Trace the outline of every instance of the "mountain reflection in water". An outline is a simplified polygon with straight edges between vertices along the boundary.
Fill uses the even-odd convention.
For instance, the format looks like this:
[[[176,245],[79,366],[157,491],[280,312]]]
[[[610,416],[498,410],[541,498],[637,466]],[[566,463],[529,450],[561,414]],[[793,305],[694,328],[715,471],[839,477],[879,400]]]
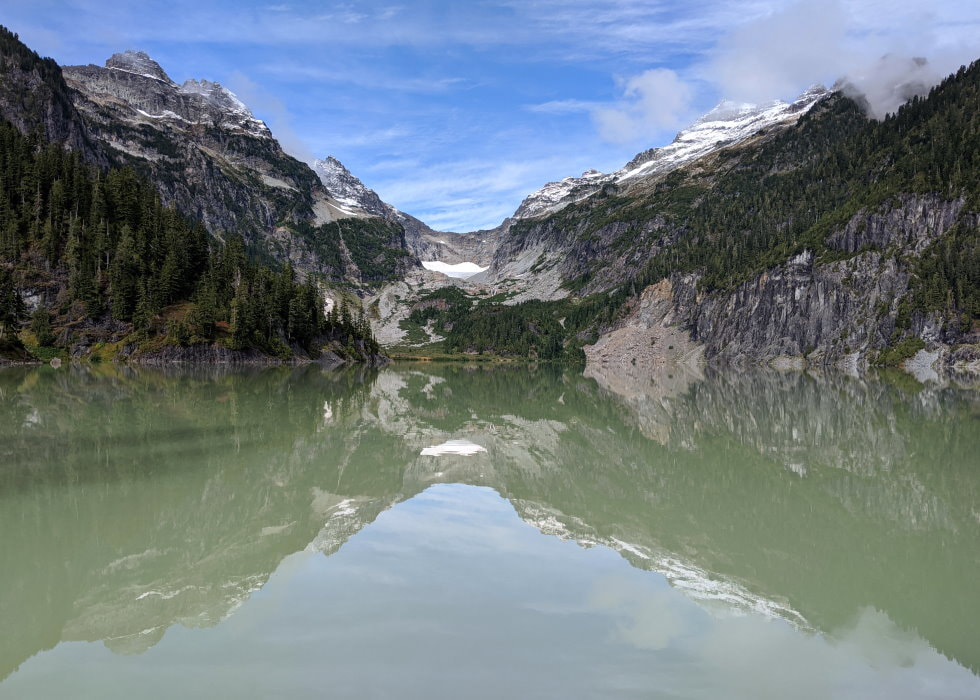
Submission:
[[[816,634],[880,646],[880,639],[907,638],[917,654],[929,646],[975,673],[980,672],[980,599],[974,590],[980,577],[980,401],[974,392],[878,380],[765,373],[666,376],[646,386],[586,378],[570,370],[418,365],[373,372],[327,372],[311,367],[239,373],[204,371],[159,372],[122,368],[10,369],[0,372],[0,601],[0,679],[10,677],[29,657],[67,641],[100,641],[119,654],[139,654],[154,646],[172,626],[211,627],[227,619],[296,552],[334,554],[363,530],[396,504],[449,494],[483,504],[476,492],[426,490],[437,483],[489,487],[509,502],[520,518],[547,535],[612,549],[638,569],[655,571],[714,617],[750,613],[714,629],[713,643],[732,652],[761,616],[787,621],[766,644],[810,650]],[[638,648],[661,649],[668,643],[676,603],[617,584],[595,593],[590,604],[624,620],[618,633]]]

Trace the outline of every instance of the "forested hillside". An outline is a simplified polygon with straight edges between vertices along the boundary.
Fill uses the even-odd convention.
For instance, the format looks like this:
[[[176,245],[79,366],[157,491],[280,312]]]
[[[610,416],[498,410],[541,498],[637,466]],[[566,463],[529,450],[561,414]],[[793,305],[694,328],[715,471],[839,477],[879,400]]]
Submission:
[[[162,205],[154,186],[127,169],[103,169],[84,163],[78,152],[45,143],[37,131],[28,138],[7,122],[0,127],[0,293],[0,316],[7,336],[25,316],[26,306],[12,285],[31,291],[35,308],[30,318],[30,340],[45,353],[89,354],[108,344],[121,354],[148,353],[166,346],[185,346],[217,343],[231,350],[256,349],[285,359],[299,351],[314,357],[328,343],[356,358],[378,352],[367,324],[341,308],[325,317],[323,295],[312,276],[301,284],[290,266],[275,270],[248,261],[241,238],[232,237],[223,243],[212,241],[203,226]]]
[[[202,224],[218,240],[238,235],[244,240],[250,258],[274,264],[289,261],[302,273],[312,272],[326,279],[352,284],[369,285],[398,278],[417,262],[408,249],[402,225],[377,219],[352,217],[350,212],[341,211],[309,166],[286,153],[271,132],[235,95],[215,82],[190,80],[179,86],[148,56],[131,50],[114,55],[102,66],[59,66],[54,60],[40,57],[8,30],[0,26],[0,117],[14,124],[24,135],[39,130],[44,140],[80,152],[84,161],[102,166],[127,167],[155,186],[163,204]],[[133,62],[144,61],[154,75],[146,75]]]
[[[567,348],[614,326],[635,307],[643,290],[661,280],[693,279],[696,288],[673,304],[682,307],[694,339],[712,345],[724,315],[705,304],[737,310],[746,303],[759,305],[767,277],[798,258],[808,271],[788,288],[800,301],[803,291],[830,284],[844,308],[824,310],[840,323],[868,294],[859,288],[883,266],[892,266],[888,283],[897,298],[883,298],[860,312],[871,329],[851,339],[844,328],[818,327],[798,330],[789,354],[804,354],[818,348],[842,355],[862,346],[873,352],[929,334],[952,345],[972,337],[980,318],[980,61],[948,77],[925,97],[916,98],[882,121],[869,120],[856,102],[837,92],[821,102],[790,128],[729,148],[664,177],[626,188],[609,187],[548,217],[513,222],[507,244],[514,250],[543,248],[562,252],[557,262],[571,299],[514,307],[527,310],[525,323],[508,323],[508,341],[489,317],[514,314],[484,305],[466,312],[486,318],[486,323],[470,318],[448,330],[450,343],[473,347],[522,348],[527,344],[518,338],[538,337],[538,345],[553,346],[552,325],[574,312],[578,323],[559,325],[560,344]],[[775,316],[748,324],[724,342],[733,343],[751,333],[771,344],[774,336],[794,329],[758,326],[778,320],[778,299],[765,301]],[[781,314],[801,314],[804,326],[808,309],[796,310],[791,298]]]
[[[842,250],[830,237],[861,209],[878,208],[902,194],[928,194],[951,200],[966,197],[968,212],[980,212],[980,62],[976,62],[934,87],[926,99],[915,98],[882,121],[867,120],[856,103],[840,95],[746,158],[720,163],[722,173],[719,177],[680,175],[661,184],[653,194],[635,204],[647,209],[655,208],[685,228],[676,242],[652,258],[638,280],[641,284],[655,281],[676,272],[703,271],[701,286],[707,291],[728,289],[808,248],[827,259],[854,254],[857,250]],[[974,222],[965,221],[952,237],[933,246],[916,265],[914,308],[980,317],[980,239]],[[608,211],[620,213],[615,204]]]

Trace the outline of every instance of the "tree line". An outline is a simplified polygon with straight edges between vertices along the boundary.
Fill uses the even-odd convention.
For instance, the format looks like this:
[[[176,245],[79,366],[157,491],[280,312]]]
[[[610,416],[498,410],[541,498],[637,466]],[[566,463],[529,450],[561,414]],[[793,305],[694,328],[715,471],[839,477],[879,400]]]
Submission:
[[[133,331],[146,337],[163,335],[180,344],[221,341],[236,349],[255,348],[285,357],[293,345],[316,354],[318,344],[329,339],[362,352],[378,352],[378,346],[364,317],[340,303],[327,315],[322,292],[312,276],[302,282],[289,264],[276,270],[249,260],[241,237],[229,234],[224,242],[213,240],[203,226],[162,203],[155,187],[128,167],[103,170],[85,163],[77,153],[45,142],[38,130],[26,136],[10,123],[0,123],[0,285],[45,289],[46,300],[38,316],[49,314],[54,325],[66,330],[86,319],[97,322],[113,321],[131,324]],[[0,321],[5,329],[23,318],[23,301],[14,293],[0,294]],[[31,321],[43,330],[45,318]]]

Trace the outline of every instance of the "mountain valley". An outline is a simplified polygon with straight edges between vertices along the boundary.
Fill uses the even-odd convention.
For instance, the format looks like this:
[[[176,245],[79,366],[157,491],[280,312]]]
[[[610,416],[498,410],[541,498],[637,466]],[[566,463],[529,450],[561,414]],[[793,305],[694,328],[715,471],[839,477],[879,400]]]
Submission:
[[[341,303],[365,315],[369,336],[402,353],[585,360],[591,365],[651,373],[667,364],[716,362],[859,369],[873,364],[916,365],[938,373],[980,371],[980,310],[978,64],[966,67],[926,93],[921,85],[897,114],[871,120],[846,82],[810,88],[793,101],[757,105],[723,102],[663,147],[645,150],[613,174],[591,171],[542,186],[492,231],[441,233],[385,202],[331,155],[307,165],[286,153],[265,124],[227,88],[205,79],[175,83],[149,55],[138,51],[119,52],[100,65],[58,67],[7,36],[0,115],[21,130],[72,151],[91,167],[125,169],[153,185],[161,203],[202,226],[219,247],[240,236],[247,256],[262,265],[288,266],[299,279],[316,280],[326,313]],[[43,305],[59,330],[52,352],[88,353],[67,329],[67,281],[61,250],[42,253],[29,220],[21,217],[5,254],[20,323]],[[103,326],[133,321],[110,311],[118,292],[95,261],[100,309],[83,299],[74,316],[87,315]],[[159,294],[147,310],[161,329],[179,295]],[[271,324],[252,345],[261,350],[293,341]],[[185,313],[192,342],[214,342]],[[188,287],[190,309],[201,306],[200,292]],[[113,343],[126,335],[122,326],[102,340]],[[38,256],[49,255],[42,275],[35,274]],[[227,328],[233,332],[236,312],[228,305]]]

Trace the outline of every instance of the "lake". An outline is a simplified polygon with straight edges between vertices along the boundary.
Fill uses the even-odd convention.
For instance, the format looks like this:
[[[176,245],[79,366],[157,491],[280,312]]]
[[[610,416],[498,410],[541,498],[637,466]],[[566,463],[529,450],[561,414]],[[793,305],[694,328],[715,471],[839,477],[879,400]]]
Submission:
[[[210,369],[159,371],[112,366],[7,368],[0,375],[0,698],[978,698],[980,692],[980,392],[920,385],[903,375],[864,378],[756,372],[673,373],[640,382],[587,378],[573,368],[407,364],[376,371],[305,367],[233,372]]]

